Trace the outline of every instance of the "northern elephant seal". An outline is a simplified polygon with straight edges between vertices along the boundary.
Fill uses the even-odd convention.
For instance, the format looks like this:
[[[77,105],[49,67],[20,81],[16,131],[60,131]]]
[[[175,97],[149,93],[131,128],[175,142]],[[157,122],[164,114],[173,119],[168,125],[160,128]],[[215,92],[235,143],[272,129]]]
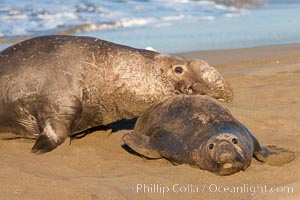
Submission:
[[[95,126],[108,124],[121,119],[129,119],[138,116],[147,108],[165,96],[183,93],[208,94],[216,98],[230,101],[233,96],[232,89],[219,72],[205,62],[200,60],[185,61],[168,55],[162,55],[156,52],[138,49],[116,44],[91,37],[60,36],[56,35],[38,37],[24,41],[3,50],[0,54],[0,131],[11,132],[28,137],[34,137],[38,139],[32,149],[33,152],[40,153],[49,151],[55,148],[65,140],[70,135]]]
[[[165,158],[176,164],[181,164],[185,163],[198,168],[209,171],[218,175],[230,175],[245,169],[250,165],[252,157],[254,157],[261,162],[265,162],[271,165],[281,165],[291,161],[296,158],[296,154],[286,149],[270,146],[263,147],[247,128],[233,117],[230,112],[209,96],[191,95],[179,95],[165,98],[157,104],[152,106],[148,109],[138,118],[133,132],[124,135],[123,140],[129,147],[141,155],[148,158]]]

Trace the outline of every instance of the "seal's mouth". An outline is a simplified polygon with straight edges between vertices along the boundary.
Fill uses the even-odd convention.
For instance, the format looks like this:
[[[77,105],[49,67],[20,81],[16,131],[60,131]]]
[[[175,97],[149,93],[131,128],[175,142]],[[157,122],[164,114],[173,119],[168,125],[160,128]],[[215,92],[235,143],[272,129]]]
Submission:
[[[193,94],[198,94],[203,95],[205,94],[211,96],[220,101],[225,102],[229,101],[229,99],[227,95],[219,90],[219,89],[215,87],[215,88],[211,86],[198,82],[191,84],[188,86],[192,93]]]
[[[225,163],[221,165],[220,164],[219,170],[217,174],[222,176],[226,176],[231,175],[235,173],[237,173],[241,171],[245,171],[248,166],[243,163]]]
[[[194,83],[189,85],[189,87],[194,93],[199,94],[205,94],[209,93],[209,90],[208,86],[207,86],[204,84],[197,82]]]
[[[189,94],[189,95],[193,94],[202,95],[208,95],[215,98],[216,99],[222,102],[226,102],[229,101],[227,96],[224,94],[221,95],[217,93],[216,92],[213,88],[209,88],[207,85],[200,83],[196,82],[188,85],[181,85],[179,88],[179,92],[185,94]]]
[[[179,88],[179,92],[185,94],[190,94],[188,95],[192,94],[196,94],[198,93],[194,91],[193,88],[193,84],[191,84],[186,86],[184,85],[183,85]]]

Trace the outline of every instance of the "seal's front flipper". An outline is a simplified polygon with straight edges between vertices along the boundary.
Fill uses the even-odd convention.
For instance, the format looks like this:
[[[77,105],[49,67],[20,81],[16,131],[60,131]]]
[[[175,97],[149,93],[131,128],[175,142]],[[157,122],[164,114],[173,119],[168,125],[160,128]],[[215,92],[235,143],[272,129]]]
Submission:
[[[38,154],[45,153],[51,151],[64,142],[65,140],[69,135],[69,131],[66,125],[60,122],[57,122],[53,123],[47,122],[44,128],[42,133],[39,136],[37,140],[32,148],[32,152]]]
[[[151,144],[151,139],[147,136],[145,135],[132,132],[132,133],[125,134],[122,138],[122,139],[126,145],[139,154],[145,157],[155,159],[162,158],[162,156],[153,148],[153,144]]]
[[[270,165],[276,166],[280,166],[290,162],[297,158],[298,156],[296,153],[287,149],[278,147],[276,146],[270,146],[261,147],[259,151],[254,152],[254,156],[260,161],[266,163]]]
[[[32,148],[32,152],[38,154],[48,152],[54,149],[65,141],[70,135],[72,125],[76,117],[80,116],[81,108],[81,104],[79,100],[70,96],[68,97],[58,95],[57,98],[52,97],[52,98],[38,105],[37,112],[36,117],[37,115],[37,120],[40,133],[36,142]]]
[[[57,142],[48,138],[45,134],[41,134],[43,135],[40,135],[32,148],[32,151],[30,152],[34,153],[39,154],[48,152],[54,149],[58,146]]]

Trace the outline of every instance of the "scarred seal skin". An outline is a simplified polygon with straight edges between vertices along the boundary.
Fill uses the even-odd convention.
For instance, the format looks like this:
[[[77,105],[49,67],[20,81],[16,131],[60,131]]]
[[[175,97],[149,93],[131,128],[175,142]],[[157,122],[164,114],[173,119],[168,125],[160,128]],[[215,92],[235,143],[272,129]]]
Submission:
[[[249,131],[246,127],[232,116],[229,111],[213,98],[203,95],[177,95],[175,96],[167,97],[149,108],[138,118],[133,132],[124,135],[123,140],[126,145],[141,155],[148,158],[166,158],[174,164],[188,164],[194,167],[209,171],[218,175],[230,175],[246,169],[250,164],[253,157],[262,162],[279,166],[296,159],[297,155],[292,151],[274,146],[261,146],[258,141]]]
[[[207,94],[224,101],[232,101],[233,93],[230,85],[217,70],[201,60],[186,61],[167,55],[163,55],[156,52],[128,47],[90,37],[62,36],[55,35],[32,38],[7,48],[0,53],[0,132],[10,132],[27,137],[38,138],[32,149],[33,152],[40,153],[50,151],[62,143],[68,136],[98,125],[105,125],[123,119],[130,119],[138,116],[146,109],[164,97],[181,93],[196,94]]]

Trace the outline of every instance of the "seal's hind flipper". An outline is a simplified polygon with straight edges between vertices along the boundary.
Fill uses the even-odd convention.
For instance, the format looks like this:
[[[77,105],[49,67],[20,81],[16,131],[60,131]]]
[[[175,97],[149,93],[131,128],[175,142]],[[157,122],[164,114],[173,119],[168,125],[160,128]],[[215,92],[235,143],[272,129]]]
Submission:
[[[122,139],[126,145],[139,154],[147,158],[158,159],[163,157],[152,147],[151,146],[150,138],[147,136],[142,134],[138,134],[133,132],[131,133],[125,134],[122,138]]]
[[[287,149],[278,147],[276,146],[270,146],[272,145],[268,146],[262,147],[260,151],[254,152],[254,156],[260,161],[266,163],[270,165],[276,166],[280,166],[290,162],[297,158],[298,156],[296,153]]]

